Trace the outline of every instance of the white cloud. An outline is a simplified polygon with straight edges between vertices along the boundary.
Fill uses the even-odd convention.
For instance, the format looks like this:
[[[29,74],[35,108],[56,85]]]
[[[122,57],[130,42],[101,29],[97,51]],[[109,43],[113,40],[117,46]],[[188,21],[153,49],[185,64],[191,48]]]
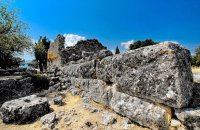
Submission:
[[[80,36],[75,34],[64,34],[65,40],[65,47],[70,46],[74,46],[77,42],[81,40],[85,40],[86,38],[84,36]]]
[[[49,40],[52,42],[54,42],[54,40],[52,39]]]
[[[31,39],[31,41],[33,44],[37,43],[37,40],[33,39]]]
[[[131,41],[123,42],[122,41],[121,46],[127,49],[129,48],[130,44],[134,43],[134,40],[129,40]]]
[[[163,41],[165,42],[160,42],[160,44],[165,44],[169,43],[180,44],[179,42],[175,41]]]
[[[114,49],[109,50],[114,54],[115,54],[115,53]]]

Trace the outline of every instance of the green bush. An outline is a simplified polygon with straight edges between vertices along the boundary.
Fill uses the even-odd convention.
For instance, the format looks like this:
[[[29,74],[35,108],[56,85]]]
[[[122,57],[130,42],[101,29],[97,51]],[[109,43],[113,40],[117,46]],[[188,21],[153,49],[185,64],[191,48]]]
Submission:
[[[33,91],[38,91],[45,90],[49,88],[49,80],[46,76],[42,75],[32,75],[32,82],[35,87],[35,90]]]
[[[139,41],[133,42],[131,45],[130,43],[129,50],[132,50],[137,49],[141,47],[153,45],[158,44],[158,42],[155,42],[151,39],[147,39],[143,41],[137,40]]]
[[[38,63],[40,71],[42,72],[47,69],[47,62],[48,50],[50,46],[50,41],[45,37],[40,37],[37,44],[36,42],[35,44],[34,51],[36,60]]]
[[[6,48],[2,48],[0,45],[0,67],[4,69],[13,67],[17,67],[23,63],[22,59],[18,57],[14,57],[12,54],[13,53],[9,50],[4,49]]]
[[[30,49],[30,48],[32,44],[30,38],[23,32],[26,27],[24,23],[19,20],[17,16],[17,12],[9,7],[8,7],[6,3],[2,1],[0,1],[0,67],[4,68],[8,67],[19,66],[21,62],[20,58],[16,58],[13,56],[17,54],[15,53],[20,53],[24,51],[25,50]]]
[[[196,55],[192,56],[192,65],[194,66],[198,66],[199,68],[200,64],[200,46],[198,46],[195,50],[195,54]]]

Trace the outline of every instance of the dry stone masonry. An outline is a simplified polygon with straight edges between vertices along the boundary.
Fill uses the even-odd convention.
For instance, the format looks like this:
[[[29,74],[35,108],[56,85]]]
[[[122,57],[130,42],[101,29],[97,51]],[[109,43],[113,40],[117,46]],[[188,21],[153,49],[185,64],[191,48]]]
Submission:
[[[90,99],[111,109],[117,113],[138,124],[155,130],[182,129],[196,130],[200,128],[200,107],[199,103],[200,99],[200,84],[193,84],[193,76],[191,70],[191,59],[190,52],[186,49],[177,44],[170,43],[160,44],[145,47],[119,54],[114,55],[95,39],[78,42],[75,46],[63,49],[58,46],[52,52],[57,53],[60,57],[60,62],[53,65],[56,66],[49,66],[49,70],[47,74],[50,78],[49,87],[48,92],[67,90],[74,95],[82,95],[84,102],[89,102]],[[30,112],[33,112],[34,120],[38,114],[39,115],[44,114],[49,112],[48,103],[45,98],[40,98],[32,96],[6,102],[2,106],[1,111],[4,122],[16,122],[19,118],[23,119],[22,122],[30,118]],[[50,114],[42,118],[43,122],[50,121],[46,126],[50,127],[54,125],[55,114]],[[105,117],[105,124],[115,123],[114,118],[115,117],[109,116],[109,118]],[[62,102],[62,98],[57,97],[54,102],[58,103]],[[63,37],[59,36],[57,39],[58,43],[63,42]],[[44,107],[34,107],[42,105]],[[30,102],[25,101],[28,98]],[[16,102],[20,102],[20,104],[16,104]]]
[[[122,54],[113,55],[108,55],[102,58],[94,58],[90,60],[84,60],[82,59],[64,66],[61,70],[62,74],[62,78],[67,79],[67,86],[74,86],[73,88],[78,88],[87,96],[96,102],[103,104],[112,109],[117,113],[124,116],[141,125],[154,129],[168,129],[176,126],[170,126],[175,115],[174,110],[182,110],[190,106],[194,100],[193,89],[194,91],[193,82],[193,78],[191,70],[190,56],[190,52],[177,44],[169,43],[164,44],[160,44],[149,46],[126,52]],[[187,123],[178,118],[186,127]],[[64,81],[62,85],[66,85]],[[188,127],[192,128],[189,124]],[[192,113],[193,109],[191,109]]]
[[[113,82],[118,84],[118,91],[123,92],[130,95],[150,100],[168,105],[172,107],[179,108],[185,107],[189,104],[192,97],[192,75],[190,63],[190,53],[185,49],[175,44],[164,44],[162,45],[151,46],[131,51],[120,55],[116,55],[112,57],[107,57],[100,61],[97,65],[96,69],[97,74],[97,78],[102,80],[106,82]]]
[[[63,64],[66,64],[71,61],[77,61],[83,58],[91,59],[92,58],[96,57],[96,54],[98,54],[100,50],[106,49],[106,47],[104,47],[101,43],[100,44],[98,40],[94,39],[90,39],[88,40],[83,40],[79,41],[76,45],[71,47],[67,47],[60,52],[61,54],[61,60]]]
[[[37,76],[39,75],[31,75],[27,76],[8,76],[0,77],[0,107],[5,101],[9,101],[9,100],[18,98],[26,96],[31,95],[34,93],[36,93],[49,88],[49,81],[47,77],[43,75]]]

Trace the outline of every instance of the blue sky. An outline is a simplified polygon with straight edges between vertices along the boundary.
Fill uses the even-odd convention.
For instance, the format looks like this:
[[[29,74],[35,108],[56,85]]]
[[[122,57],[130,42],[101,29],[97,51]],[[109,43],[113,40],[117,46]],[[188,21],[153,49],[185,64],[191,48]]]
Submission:
[[[20,9],[20,19],[29,25],[28,34],[34,39],[38,39],[40,35],[46,36],[50,39],[55,39],[57,34],[74,34],[88,38],[96,38],[102,43],[110,49],[114,49],[118,45],[122,51],[123,49],[120,43],[132,40],[143,40],[147,38],[151,38],[156,41],[177,41],[194,53],[194,49],[200,44],[200,0],[16,0],[13,4],[16,8]]]

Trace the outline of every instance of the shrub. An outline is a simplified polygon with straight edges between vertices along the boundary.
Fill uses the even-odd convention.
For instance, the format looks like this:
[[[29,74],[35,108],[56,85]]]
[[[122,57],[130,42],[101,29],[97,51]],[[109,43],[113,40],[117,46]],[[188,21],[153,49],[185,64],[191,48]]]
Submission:
[[[195,54],[196,55],[192,56],[192,65],[195,66],[200,66],[200,46],[198,46],[195,50]]]
[[[23,63],[22,59],[18,57],[14,57],[12,53],[13,52],[9,52],[11,51],[5,49],[5,48],[0,47],[0,67],[5,69],[8,68],[13,67],[17,67],[21,64]]]
[[[54,53],[48,53],[48,58],[47,58],[49,62],[51,62],[57,59],[58,59],[59,55]]]
[[[155,42],[151,39],[146,39],[145,41],[141,41],[139,40],[135,42],[134,41],[131,45],[130,43],[129,50],[133,50],[141,47],[153,45],[158,44],[158,42]]]
[[[33,75],[32,78],[32,82],[35,88],[34,92],[35,91],[38,91],[45,90],[49,88],[49,80],[46,76],[42,75]]]
[[[38,62],[40,71],[42,72],[44,72],[42,71],[47,69],[47,56],[48,50],[50,46],[50,41],[45,37],[40,37],[37,44],[36,42],[35,45],[34,49],[36,61]]]

